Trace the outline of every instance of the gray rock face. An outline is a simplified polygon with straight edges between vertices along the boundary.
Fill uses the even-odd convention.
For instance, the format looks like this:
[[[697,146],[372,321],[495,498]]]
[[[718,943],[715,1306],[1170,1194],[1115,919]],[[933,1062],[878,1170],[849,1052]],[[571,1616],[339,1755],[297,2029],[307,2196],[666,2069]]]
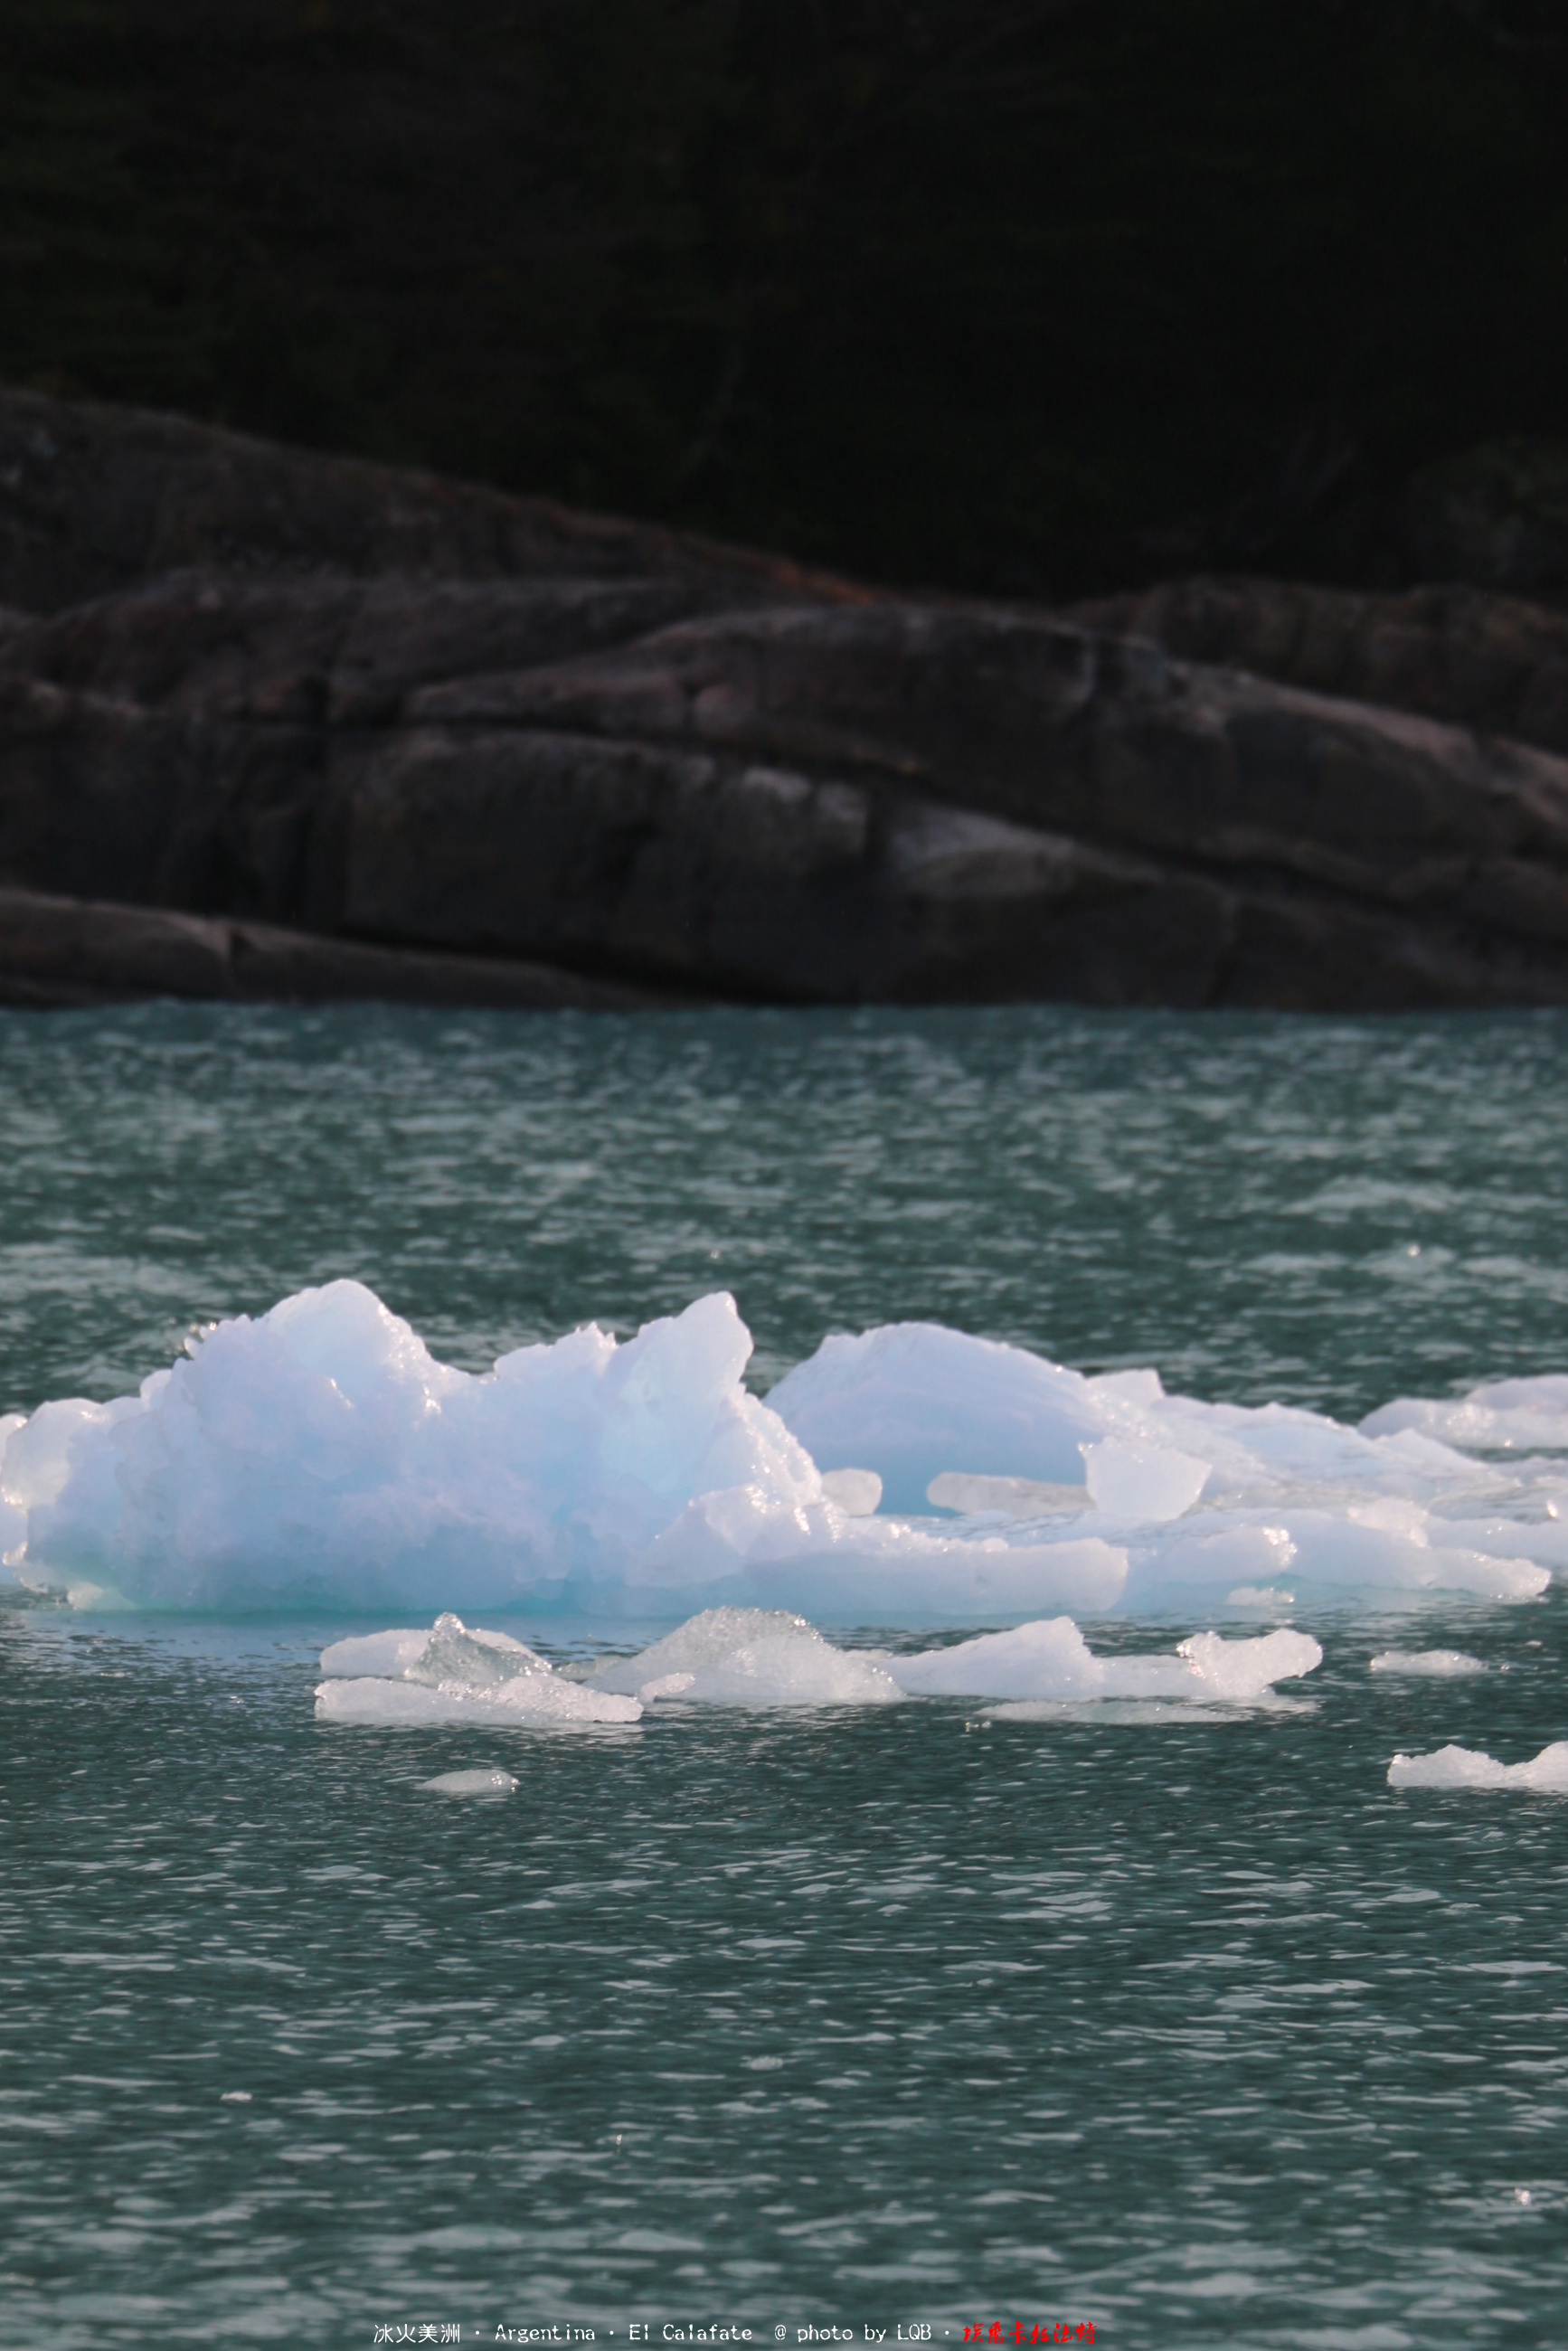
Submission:
[[[1236,668],[1321,693],[1421,713],[1568,755],[1568,613],[1461,586],[1426,587],[1398,595],[1365,593],[1282,581],[1198,577],[1082,605],[1072,615],[1090,626],[1151,639],[1184,660]]]
[[[1091,1003],[1368,1008],[1568,1000],[1568,760],[1551,750],[1564,646],[1556,616],[1484,599],[1323,601],[1327,592],[1205,582],[1072,618],[873,597],[696,541],[240,442],[170,421],[0,399],[0,454],[45,431],[53,449],[0,495],[7,611],[0,622],[0,972],[111,990],[110,947],[82,978],[85,932],[37,896],[161,911],[159,934],[92,915],[133,987],[179,985],[180,992],[385,993],[449,1002],[468,973],[476,1001],[600,1001],[674,994],[803,1002],[1064,998]]]
[[[109,903],[0,889],[0,1005],[37,1008],[83,1006],[155,995],[203,1000],[326,1002],[371,998],[434,1008],[639,1009],[681,1001],[658,992],[623,987],[529,963],[390,950],[264,925]]]

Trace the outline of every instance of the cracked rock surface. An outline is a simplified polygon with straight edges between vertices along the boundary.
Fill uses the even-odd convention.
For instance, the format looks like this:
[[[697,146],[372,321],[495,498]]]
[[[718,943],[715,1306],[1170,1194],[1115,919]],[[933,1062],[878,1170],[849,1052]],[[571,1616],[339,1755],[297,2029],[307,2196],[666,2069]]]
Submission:
[[[1091,1003],[1367,1008],[1568,1001],[1568,616],[1461,589],[1382,599],[1265,582],[1185,582],[1066,615],[884,597],[681,535],[262,444],[172,420],[9,394],[0,402],[0,989],[36,1002],[119,993],[391,995],[429,1002],[917,1001],[1059,998]]]

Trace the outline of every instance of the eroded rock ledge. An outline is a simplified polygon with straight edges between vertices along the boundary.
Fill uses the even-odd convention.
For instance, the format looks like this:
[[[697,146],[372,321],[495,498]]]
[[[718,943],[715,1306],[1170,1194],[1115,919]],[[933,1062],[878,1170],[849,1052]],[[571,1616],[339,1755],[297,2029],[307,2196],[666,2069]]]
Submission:
[[[1068,998],[1089,1003],[1372,1008],[1568,1001],[1568,618],[1463,590],[1378,600],[1255,583],[1196,583],[1066,616],[883,598],[688,538],[246,442],[184,423],[0,397],[0,985],[8,990],[387,996],[423,1002],[632,1002],[674,995],[805,1002]]]

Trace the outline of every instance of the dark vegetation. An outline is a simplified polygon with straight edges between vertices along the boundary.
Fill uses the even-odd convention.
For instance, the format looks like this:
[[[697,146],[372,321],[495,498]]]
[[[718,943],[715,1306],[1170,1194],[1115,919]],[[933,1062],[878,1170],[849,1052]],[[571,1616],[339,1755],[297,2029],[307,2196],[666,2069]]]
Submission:
[[[300,443],[414,464],[712,530],[887,580],[1059,596],[1207,564],[1389,583],[1403,576],[1397,517],[1410,477],[1476,444],[1514,435],[1568,441],[1568,31],[1559,0],[0,0],[0,381],[172,409]]]

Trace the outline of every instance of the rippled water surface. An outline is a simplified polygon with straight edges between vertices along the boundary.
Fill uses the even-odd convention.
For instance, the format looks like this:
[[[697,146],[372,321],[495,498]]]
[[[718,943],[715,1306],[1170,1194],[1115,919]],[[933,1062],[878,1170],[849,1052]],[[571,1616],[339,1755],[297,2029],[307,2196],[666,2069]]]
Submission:
[[[238,2339],[371,2346],[377,2329],[627,2325],[842,2325],[1093,2329],[1119,2346],[1550,2344],[1568,2337],[1568,1813],[1562,1797],[1388,1790],[1391,1754],[1458,1739],[1511,1761],[1567,1733],[1568,1607],[1542,1604],[1314,1621],[1327,1660],[1293,1702],[1220,1719],[1110,1708],[1020,1723],[944,1701],[833,1716],[695,1714],[580,1735],[319,1726],[309,1700],[324,1625],[97,1619],[16,1601],[0,1608],[0,2298],[16,2340],[68,2346]],[[909,1016],[713,1014],[617,1020],[141,1008],[104,1016],[0,1016],[0,1408],[130,1385],[198,1322],[342,1271],[360,1275],[463,1364],[594,1314],[623,1330],[722,1283],[758,1333],[760,1385],[835,1328],[916,1314],[1026,1343],[1087,1368],[1154,1362],[1173,1387],[1359,1413],[1394,1395],[1568,1366],[1568,1025],[1553,1017],[1385,1023],[1115,1018],[1039,1010]],[[1446,1684],[1368,1677],[1367,1657],[1389,1645],[1463,1647],[1492,1670]],[[488,1763],[517,1775],[513,1795],[451,1798],[420,1782]],[[1186,1625],[1090,1628],[1099,1647],[1162,1647]]]

